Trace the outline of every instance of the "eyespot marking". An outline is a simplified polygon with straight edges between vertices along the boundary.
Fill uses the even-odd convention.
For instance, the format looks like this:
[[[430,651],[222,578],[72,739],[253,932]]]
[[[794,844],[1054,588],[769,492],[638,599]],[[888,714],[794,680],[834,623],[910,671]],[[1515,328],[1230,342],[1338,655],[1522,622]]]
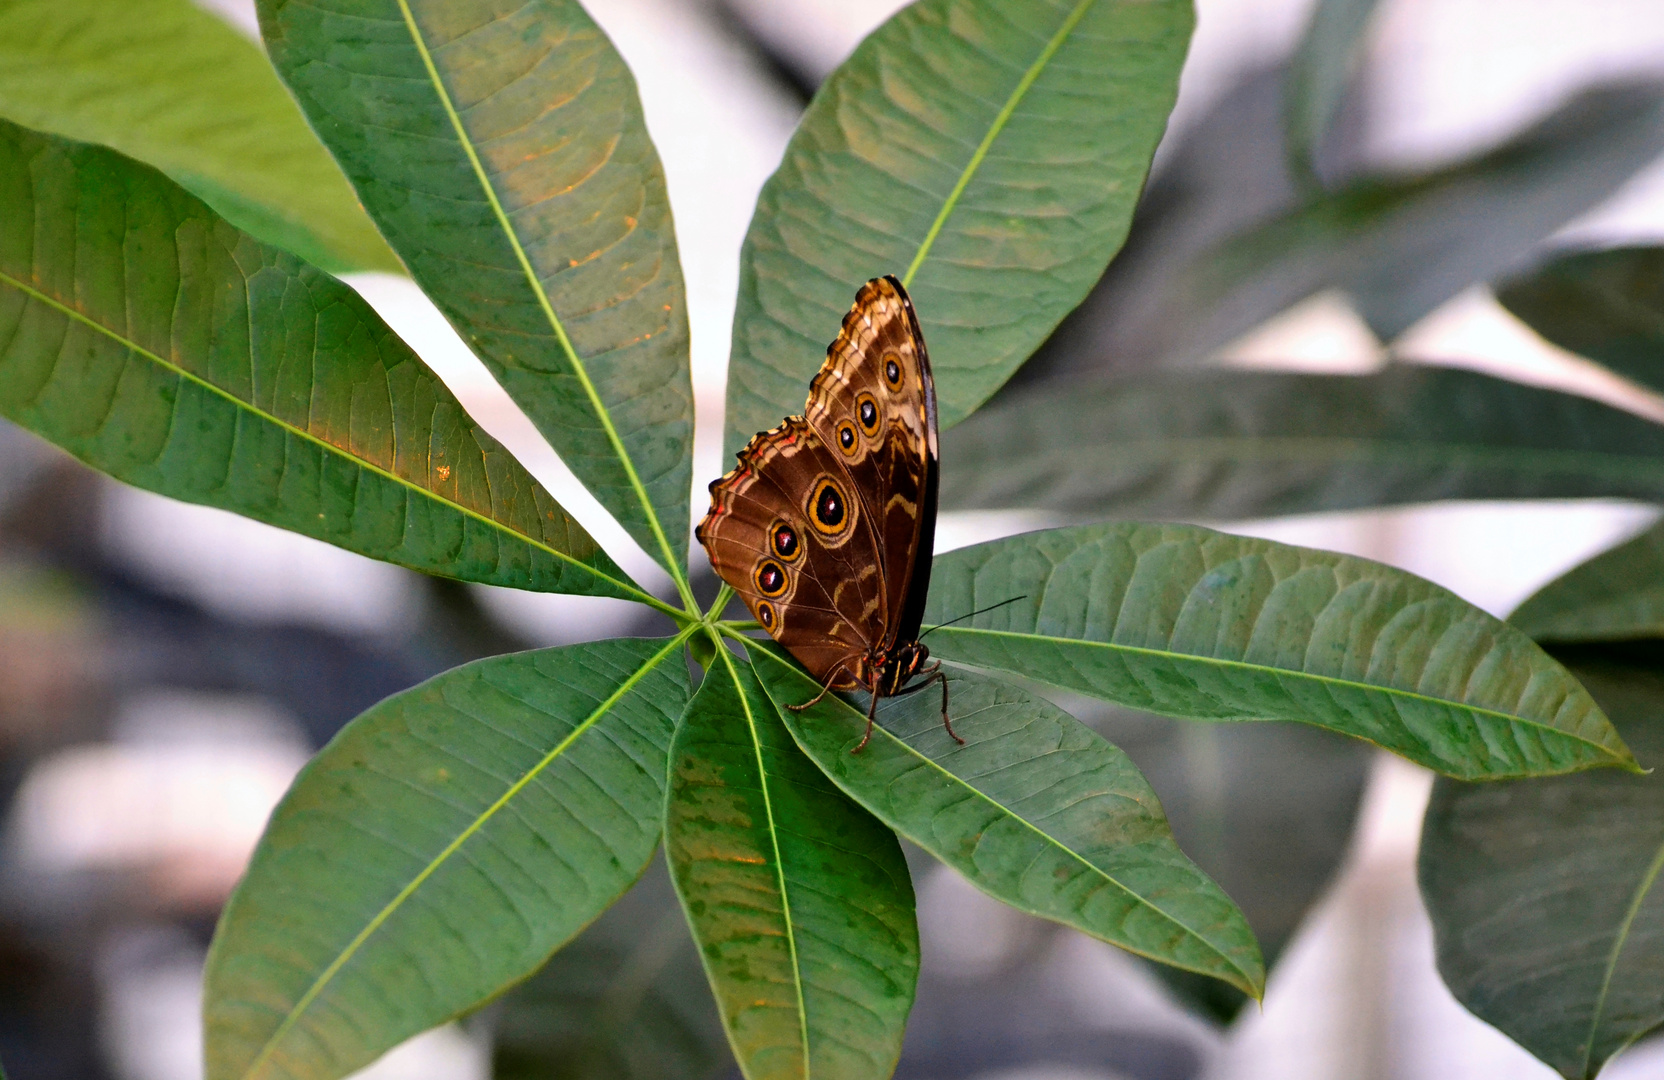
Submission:
[[[756,608],[758,620],[765,630],[773,631],[775,625],[776,617],[773,605],[765,601],[758,601]]]
[[[770,532],[771,545],[774,553],[786,562],[793,562],[801,555],[802,551],[800,540],[795,530],[786,522],[777,522]]]
[[[857,397],[857,418],[863,431],[869,436],[876,436],[879,430],[880,412],[876,402],[871,394],[864,392]]]
[[[853,424],[848,419],[838,422],[836,430],[836,439],[839,449],[847,456],[854,456],[859,447],[859,441]]]
[[[830,477],[822,477],[813,488],[807,509],[812,522],[817,530],[826,535],[836,535],[844,530],[850,519],[845,495]]]
[[[886,383],[892,391],[899,391],[902,386],[902,372],[899,355],[892,351],[884,354],[883,359],[883,370]]]
[[[754,575],[754,580],[759,591],[766,596],[775,597],[782,595],[787,589],[787,577],[782,567],[772,559],[766,559],[757,565]]]

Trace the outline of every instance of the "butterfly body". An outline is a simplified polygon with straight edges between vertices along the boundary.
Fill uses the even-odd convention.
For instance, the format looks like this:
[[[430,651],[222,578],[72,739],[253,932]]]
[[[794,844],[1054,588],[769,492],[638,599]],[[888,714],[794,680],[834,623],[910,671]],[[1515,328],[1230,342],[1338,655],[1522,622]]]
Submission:
[[[758,622],[828,690],[865,690],[873,700],[902,693],[915,675],[941,677],[918,638],[928,584],[937,508],[938,473],[936,397],[929,361],[911,302],[899,281],[887,275],[863,285],[811,386],[804,413],[752,438],[738,456],[738,467],[711,485],[712,507],[695,532],[718,573],[740,596]]]

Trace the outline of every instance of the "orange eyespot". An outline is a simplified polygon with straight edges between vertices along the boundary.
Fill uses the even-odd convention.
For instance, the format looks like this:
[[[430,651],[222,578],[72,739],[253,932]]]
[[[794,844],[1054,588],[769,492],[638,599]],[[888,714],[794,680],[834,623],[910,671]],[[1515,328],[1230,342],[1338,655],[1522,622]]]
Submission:
[[[884,354],[882,361],[882,366],[885,382],[892,391],[899,391],[902,387],[902,369],[899,355],[892,351]]]
[[[773,605],[765,601],[758,601],[756,605],[756,612],[758,620],[764,629],[772,632],[776,624],[776,614]]]
[[[782,595],[787,589],[788,582],[786,574],[780,564],[772,559],[764,559],[757,567],[754,573],[754,580],[759,591],[766,596],[775,597]]]
[[[837,535],[847,527],[850,515],[845,495],[832,478],[822,477],[814,487],[806,508],[810,519],[817,531],[828,536]]]
[[[880,425],[880,411],[875,400],[870,393],[862,392],[857,399],[856,416],[862,430],[870,437],[877,435]]]
[[[800,539],[794,528],[786,522],[776,522],[770,531],[770,545],[774,553],[787,563],[795,562],[802,555],[802,547]]]
[[[853,423],[846,419],[839,422],[836,427],[835,437],[839,450],[846,456],[852,457],[859,451],[859,440]]]

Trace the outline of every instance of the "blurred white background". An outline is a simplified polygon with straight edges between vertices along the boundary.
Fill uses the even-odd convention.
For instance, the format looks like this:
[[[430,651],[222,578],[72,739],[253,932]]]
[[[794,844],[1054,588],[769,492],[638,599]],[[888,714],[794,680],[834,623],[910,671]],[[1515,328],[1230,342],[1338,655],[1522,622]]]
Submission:
[[[1180,1033],[1204,1055],[1210,1080],[1547,1080],[1554,1074],[1454,1003],[1433,970],[1430,929],[1414,885],[1414,844],[1431,777],[1409,765],[1380,760],[1348,866],[1272,976],[1267,1002],[1222,1037],[1171,1004],[1144,971],[1109,948],[1072,936],[1059,963],[1084,1022]],[[822,76],[898,5],[892,0],[732,0],[725,12],[699,0],[591,0],[588,6],[636,70],[649,125],[665,163],[688,287],[699,425],[694,505],[719,472],[722,390],[741,241],[757,191],[778,160],[801,106],[793,89],[733,33],[741,16],[805,77]],[[307,752],[294,719],[257,700],[181,694],[126,704],[115,741],[46,758],[22,781],[6,840],[45,877],[138,863],[173,867],[172,888],[209,894],[229,888],[270,807]],[[1664,4],[1643,0],[1383,0],[1370,36],[1365,157],[1382,170],[1421,169],[1470,155],[1545,114],[1587,82],[1634,74],[1664,78]],[[106,484],[103,543],[114,560],[161,591],[187,598],[232,620],[301,623],[343,632],[396,636],[422,603],[409,574],[233,516]],[[1621,503],[1455,504],[1223,525],[1237,531],[1370,556],[1425,575],[1499,615],[1561,571],[1653,520],[1652,509]],[[192,1080],[200,1074],[197,1018],[201,947],[156,923],[133,925],[101,949],[104,1053],[119,1080]],[[582,491],[419,291],[402,278],[364,274],[350,280],[449,383],[476,418],[516,453],[640,581],[663,586],[666,579]],[[1484,290],[1471,290],[1428,317],[1400,342],[1405,352],[1567,388],[1661,419],[1664,402],[1545,344],[1509,317]],[[1240,74],[1289,52],[1309,15],[1309,0],[1199,0],[1200,21],[1171,130],[1184,131]],[[1324,293],[1226,348],[1220,358],[1238,364],[1358,372],[1383,362],[1380,350],[1341,296]],[[940,869],[919,887],[927,950],[943,965],[991,965],[1022,938],[1010,914]],[[617,602],[479,590],[484,605],[531,643],[550,644],[617,634],[635,615]],[[1664,162],[1556,238],[1565,244],[1664,240]],[[370,1070],[379,1079],[462,1080],[486,1075],[487,1050],[453,1026],[416,1040]],[[1034,515],[947,515],[938,538],[942,549],[1045,523]],[[1642,1045],[1610,1068],[1612,1080],[1664,1076],[1664,1049]],[[202,0],[252,34],[252,0]]]

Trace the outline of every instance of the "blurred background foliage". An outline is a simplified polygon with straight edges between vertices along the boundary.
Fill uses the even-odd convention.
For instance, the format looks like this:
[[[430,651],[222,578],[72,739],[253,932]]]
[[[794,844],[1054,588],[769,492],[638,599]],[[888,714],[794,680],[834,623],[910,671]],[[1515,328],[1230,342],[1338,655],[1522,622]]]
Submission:
[[[1664,557],[1653,521],[1664,469],[1664,173],[1664,17],[1648,2],[1541,0],[1509,9],[1421,0],[1206,0],[1178,106],[1124,248],[1086,299],[984,410],[944,435],[946,544],[1072,519],[1147,518],[1213,522],[1405,564],[1502,613],[1559,570],[1569,570],[1521,605],[1517,622],[1574,665],[1648,766],[1664,746],[1652,731],[1664,701]],[[1182,848],[1240,903],[1276,970],[1263,1014],[1220,985],[1141,965],[1076,934],[1002,909],[914,850],[925,966],[898,1076],[1067,1075],[1137,1078],[1549,1076],[1549,1069],[1460,1011],[1432,976],[1433,960],[1456,999],[1565,1076],[1582,1076],[1662,1022],[1664,780],[1611,774],[1485,786],[1438,780],[1324,732],[1284,725],[1200,725],[1072,700],[1062,702],[1131,755],[1161,797]],[[301,761],[368,704],[461,661],[531,646],[662,629],[663,623],[602,599],[519,596],[425,577],[115,486],[9,426],[0,432],[0,802],[9,808],[0,863],[0,1056],[17,1077],[189,1080],[199,1073],[196,982],[213,920],[269,808]],[[0,117],[116,148],[159,167],[241,227],[335,272],[383,271],[350,279],[580,518],[582,498],[530,444],[529,428],[397,275],[398,266],[249,36],[252,6],[231,0],[0,0]],[[740,234],[797,113],[829,70],[895,0],[597,0],[589,6],[634,65],[680,215],[702,426],[695,482],[717,473],[720,393]],[[532,980],[458,1025],[424,1037],[373,1067],[380,1077],[708,1077],[734,1071],[662,866]],[[1554,78],[1524,79],[1574,23],[1606,27],[1564,47]],[[1643,1042],[1606,1075],[1655,1076],[1664,1056]],[[1426,503],[1511,499],[1458,520]],[[1433,792],[1418,860],[1426,910],[1411,877],[1420,809]],[[1457,112],[1452,85],[1479,99],[1443,127],[1426,113]],[[1545,963],[1574,976],[1534,979]]]

